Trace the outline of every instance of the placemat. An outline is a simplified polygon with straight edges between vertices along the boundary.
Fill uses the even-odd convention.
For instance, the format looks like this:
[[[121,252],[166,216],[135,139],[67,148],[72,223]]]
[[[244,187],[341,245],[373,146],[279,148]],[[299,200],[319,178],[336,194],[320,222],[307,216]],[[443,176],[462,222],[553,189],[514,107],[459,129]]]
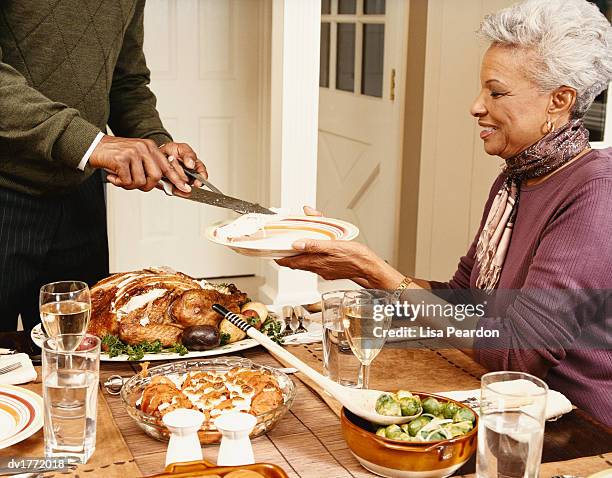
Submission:
[[[558,462],[544,463],[540,464],[539,475],[540,478],[549,478],[561,475],[581,477],[585,477],[607,469],[612,469],[612,452],[606,454]],[[468,475],[457,475],[458,477],[467,478],[474,478],[476,474]],[[608,476],[612,476],[612,470],[611,470]]]
[[[413,391],[434,392],[475,389],[480,387],[480,377],[486,370],[457,349],[442,349],[434,347],[432,343],[419,342],[420,349],[384,348],[370,367],[370,388],[384,390],[396,390],[400,388]],[[323,368],[322,355],[322,344],[289,345],[285,348],[317,371],[322,372]],[[323,391],[304,375],[298,372],[297,377],[320,395],[320,396],[339,417],[341,405],[329,395]],[[286,366],[290,366],[280,358],[274,356]]]
[[[421,341],[419,349],[384,348],[373,363],[370,372],[370,385],[372,389],[387,390],[396,390],[400,388],[412,391],[434,392],[475,389],[480,387],[480,377],[488,371],[457,349],[439,349],[439,343]],[[599,471],[612,468],[612,452],[569,460],[542,463],[539,476],[546,478],[561,474],[581,476],[587,476]],[[288,350],[317,371],[323,371],[322,352],[322,344],[315,344],[287,346]],[[297,377],[324,400],[336,415],[340,414],[341,404],[321,389],[302,373],[296,373]],[[280,358],[274,357],[286,366],[290,366]],[[461,476],[473,478],[475,474]]]
[[[98,393],[97,427],[96,450],[87,464],[77,466],[74,470],[65,472],[49,472],[42,475],[47,478],[54,477],[65,477],[103,476],[107,478],[118,478],[142,476],[135,462],[132,455],[116,425],[103,393],[99,388]],[[14,457],[42,458],[44,454],[43,429],[22,442],[0,451],[0,458],[7,459]],[[37,367],[38,377],[36,381],[23,386],[23,387],[42,395],[42,384],[40,380],[40,367]]]

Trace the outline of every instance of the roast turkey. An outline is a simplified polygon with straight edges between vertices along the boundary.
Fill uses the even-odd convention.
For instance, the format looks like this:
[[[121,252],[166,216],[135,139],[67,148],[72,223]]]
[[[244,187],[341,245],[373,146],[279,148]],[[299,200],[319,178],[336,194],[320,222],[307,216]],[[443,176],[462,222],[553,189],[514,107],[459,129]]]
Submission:
[[[240,306],[247,301],[247,296],[233,285],[225,286],[216,286],[206,282],[201,283],[183,273],[159,268],[152,268],[137,271],[115,274],[97,283],[91,290],[92,311],[88,331],[101,338],[108,334],[116,335],[125,343],[132,345],[145,341],[151,342],[158,340],[166,347],[180,342],[181,335],[184,328],[195,325],[213,325],[218,327],[222,318],[211,309],[212,304],[219,303],[234,312],[240,313]]]

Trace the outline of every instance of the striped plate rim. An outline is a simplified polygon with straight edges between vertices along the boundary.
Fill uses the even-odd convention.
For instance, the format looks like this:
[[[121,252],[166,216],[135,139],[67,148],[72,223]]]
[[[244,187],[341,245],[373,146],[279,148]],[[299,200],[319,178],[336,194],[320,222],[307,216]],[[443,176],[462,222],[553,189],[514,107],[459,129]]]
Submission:
[[[6,448],[19,442],[27,438],[39,430],[43,424],[43,400],[41,396],[29,390],[23,388],[10,385],[0,385],[0,409],[13,416],[17,423],[17,430],[11,435],[0,440],[0,449]]]
[[[291,216],[276,222],[268,223],[263,229],[278,229],[282,228],[293,229],[313,230],[331,239],[348,241],[357,237],[359,233],[359,229],[351,223],[342,220],[324,217]],[[254,240],[252,244],[238,243],[232,243],[219,239],[216,235],[218,228],[231,222],[231,219],[216,223],[207,228],[206,235],[209,240],[222,245],[235,246],[242,249],[265,250]],[[292,249],[289,244],[288,250]]]

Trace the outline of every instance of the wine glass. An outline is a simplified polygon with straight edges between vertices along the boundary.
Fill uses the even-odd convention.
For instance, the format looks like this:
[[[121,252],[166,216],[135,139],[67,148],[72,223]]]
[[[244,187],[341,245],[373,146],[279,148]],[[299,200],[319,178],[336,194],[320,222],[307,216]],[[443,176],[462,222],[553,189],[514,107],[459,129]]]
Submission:
[[[381,350],[387,338],[387,333],[391,326],[393,314],[389,312],[390,307],[385,307],[392,304],[392,298],[390,294],[384,291],[368,290],[357,290],[344,293],[342,304],[342,320],[345,334],[350,347],[354,354],[361,362],[360,384],[357,385],[364,389],[369,389],[369,367]]]
[[[61,281],[48,284],[41,287],[39,301],[39,308],[42,323],[48,336],[55,339],[59,350],[68,351],[73,351],[77,349],[86,333],[89,322],[91,307],[90,290],[86,283],[78,281]]]

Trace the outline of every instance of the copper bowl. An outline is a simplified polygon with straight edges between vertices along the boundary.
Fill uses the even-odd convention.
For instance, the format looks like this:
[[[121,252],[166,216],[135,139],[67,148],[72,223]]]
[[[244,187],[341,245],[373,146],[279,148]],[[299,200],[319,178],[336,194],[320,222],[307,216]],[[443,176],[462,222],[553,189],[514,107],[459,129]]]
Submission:
[[[341,415],[341,424],[344,438],[353,454],[363,467],[376,474],[391,478],[439,478],[451,475],[470,459],[476,450],[477,440],[478,416],[472,430],[465,435],[445,440],[418,443],[384,438],[375,434],[376,426],[343,408]],[[448,401],[453,402],[462,407],[466,405],[447,398],[428,393],[412,392],[422,398],[433,397],[441,401]]]

